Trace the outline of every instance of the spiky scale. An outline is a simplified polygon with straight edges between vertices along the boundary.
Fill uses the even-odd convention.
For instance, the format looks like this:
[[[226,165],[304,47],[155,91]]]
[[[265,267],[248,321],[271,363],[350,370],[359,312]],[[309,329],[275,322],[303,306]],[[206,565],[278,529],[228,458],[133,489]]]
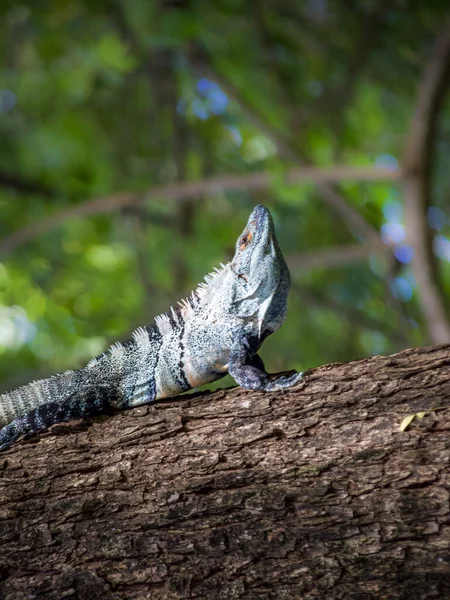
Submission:
[[[167,312],[156,317],[152,325],[136,329],[128,341],[114,343],[102,354],[90,360],[86,366],[78,371],[69,371],[28,385],[0,396],[0,450],[5,449],[22,434],[42,431],[54,423],[100,413],[112,408],[119,409],[155,401],[218,379],[230,372],[239,384],[252,389],[272,391],[296,385],[302,374],[272,379],[266,374],[257,352],[263,340],[281,326],[285,318],[290,279],[287,267],[277,242],[271,216],[266,208],[257,205],[251,214],[246,227],[237,242],[233,260],[208,274],[192,293]]]

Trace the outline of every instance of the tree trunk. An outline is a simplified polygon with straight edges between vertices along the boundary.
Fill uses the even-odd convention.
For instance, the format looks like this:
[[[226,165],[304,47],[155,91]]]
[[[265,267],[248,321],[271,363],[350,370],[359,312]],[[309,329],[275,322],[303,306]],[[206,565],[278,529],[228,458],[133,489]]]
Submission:
[[[5,599],[178,599],[185,598],[250,599],[450,599],[450,523],[449,500],[450,346],[443,345],[344,364],[328,365],[307,373],[303,384],[285,393],[257,393],[238,388],[210,393],[200,393],[80,423],[59,425],[40,437],[19,442],[0,456],[0,598]],[[444,407],[412,422],[404,433],[398,427],[407,414]]]

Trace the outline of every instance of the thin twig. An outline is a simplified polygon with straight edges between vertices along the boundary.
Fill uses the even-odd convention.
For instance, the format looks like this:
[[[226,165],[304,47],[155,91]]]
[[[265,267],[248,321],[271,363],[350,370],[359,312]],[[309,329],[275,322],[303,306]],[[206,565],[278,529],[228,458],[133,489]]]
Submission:
[[[319,268],[336,268],[359,261],[366,260],[372,255],[376,253],[392,254],[392,249],[386,245],[378,238],[367,243],[358,245],[354,244],[345,246],[317,249],[313,251],[300,254],[294,254],[287,257],[287,261],[289,268],[293,271],[297,270],[304,271]]]

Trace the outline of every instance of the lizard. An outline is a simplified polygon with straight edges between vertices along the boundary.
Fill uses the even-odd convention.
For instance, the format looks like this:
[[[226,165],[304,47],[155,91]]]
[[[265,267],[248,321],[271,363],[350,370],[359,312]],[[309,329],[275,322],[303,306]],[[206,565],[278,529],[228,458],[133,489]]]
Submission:
[[[289,270],[278,244],[271,214],[266,207],[259,205],[254,208],[242,233],[238,238],[233,259],[207,275],[194,291],[176,307],[156,317],[150,325],[136,329],[129,340],[112,344],[106,351],[89,361],[86,366],[32,382],[0,396],[0,450],[5,450],[21,435],[42,432],[53,424],[137,406],[173,396],[219,379],[229,373],[239,385],[247,389],[271,392],[288,388],[298,383],[303,374],[269,376],[257,351],[265,339],[285,322],[290,281]]]

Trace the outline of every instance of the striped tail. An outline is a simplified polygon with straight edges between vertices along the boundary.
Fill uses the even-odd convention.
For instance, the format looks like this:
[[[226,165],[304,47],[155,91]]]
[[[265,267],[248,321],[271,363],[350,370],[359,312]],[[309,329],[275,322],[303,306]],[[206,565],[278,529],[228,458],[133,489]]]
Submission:
[[[4,426],[21,417],[40,405],[64,399],[74,391],[78,373],[73,371],[67,371],[63,373],[44,379],[36,381],[7,393],[0,396],[0,426]]]
[[[44,431],[53,424],[82,418],[88,416],[107,413],[116,406],[117,396],[109,383],[98,383],[80,389],[65,397],[63,401],[42,403],[15,419],[0,430],[0,451],[7,449],[20,435],[38,433]]]

